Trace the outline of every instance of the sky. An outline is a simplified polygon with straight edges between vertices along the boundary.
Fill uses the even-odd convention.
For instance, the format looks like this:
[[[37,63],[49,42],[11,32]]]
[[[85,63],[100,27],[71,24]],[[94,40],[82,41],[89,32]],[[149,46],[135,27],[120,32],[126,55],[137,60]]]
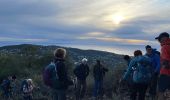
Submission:
[[[30,44],[53,45],[71,47],[83,49],[90,49],[107,51],[116,53],[121,54],[127,54],[132,55],[134,50],[140,49],[145,52],[145,45],[149,44],[154,48],[160,49],[159,43],[153,39],[157,36],[162,32],[170,32],[170,0],[0,0],[0,46],[8,45],[23,44]]]

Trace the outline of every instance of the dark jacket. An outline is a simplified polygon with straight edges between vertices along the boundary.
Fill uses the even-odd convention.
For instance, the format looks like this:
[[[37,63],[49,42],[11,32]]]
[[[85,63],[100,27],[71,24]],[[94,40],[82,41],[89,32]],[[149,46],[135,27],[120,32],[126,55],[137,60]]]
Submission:
[[[108,72],[108,69],[103,67],[101,64],[96,64],[93,69],[93,75],[95,80],[103,80],[104,77],[106,72]]]
[[[56,58],[54,61],[57,67],[56,70],[57,70],[57,74],[59,78],[59,80],[61,83],[61,84],[60,88],[57,89],[67,89],[69,85],[72,85],[73,84],[71,80],[69,78],[67,74],[67,72],[66,67],[64,62],[66,61],[64,59]]]
[[[89,66],[86,64],[81,64],[79,65],[74,69],[74,73],[78,80],[86,80],[86,79],[89,74]]]

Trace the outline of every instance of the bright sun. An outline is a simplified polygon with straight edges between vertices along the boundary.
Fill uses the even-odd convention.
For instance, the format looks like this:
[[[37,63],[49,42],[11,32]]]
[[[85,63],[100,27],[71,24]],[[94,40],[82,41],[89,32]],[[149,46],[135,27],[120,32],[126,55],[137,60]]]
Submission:
[[[116,24],[120,24],[120,21],[121,23],[124,19],[125,18],[121,15],[117,15],[113,16],[113,22]]]

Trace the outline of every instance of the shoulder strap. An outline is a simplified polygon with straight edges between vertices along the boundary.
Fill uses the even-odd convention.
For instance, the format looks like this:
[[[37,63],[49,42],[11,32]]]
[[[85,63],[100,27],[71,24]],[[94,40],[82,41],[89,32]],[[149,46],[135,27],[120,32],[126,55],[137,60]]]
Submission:
[[[58,65],[56,65],[60,62],[58,60],[56,63],[52,63],[54,62],[50,63],[54,65],[54,68],[56,75],[57,80],[59,78],[57,68]]]

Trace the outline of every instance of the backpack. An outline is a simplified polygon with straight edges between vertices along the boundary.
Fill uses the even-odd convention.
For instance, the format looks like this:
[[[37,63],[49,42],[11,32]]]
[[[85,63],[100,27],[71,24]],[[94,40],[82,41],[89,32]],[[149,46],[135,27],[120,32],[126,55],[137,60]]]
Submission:
[[[45,85],[52,88],[56,88],[60,86],[59,84],[60,82],[59,83],[59,78],[57,72],[57,67],[55,63],[51,62],[49,65],[44,68],[43,73],[43,80]]]
[[[3,81],[1,85],[2,90],[5,91],[9,91],[7,92],[11,91],[11,84],[10,80],[7,79]]]
[[[134,70],[133,73],[133,81],[136,83],[143,83],[147,84],[151,81],[153,73],[153,69],[152,65],[151,60],[149,57],[145,56],[142,56],[138,57],[136,64],[136,66],[132,69]]]
[[[23,92],[25,92],[23,90],[24,86],[28,87],[28,83],[26,78],[25,80],[22,81],[20,91]]]

